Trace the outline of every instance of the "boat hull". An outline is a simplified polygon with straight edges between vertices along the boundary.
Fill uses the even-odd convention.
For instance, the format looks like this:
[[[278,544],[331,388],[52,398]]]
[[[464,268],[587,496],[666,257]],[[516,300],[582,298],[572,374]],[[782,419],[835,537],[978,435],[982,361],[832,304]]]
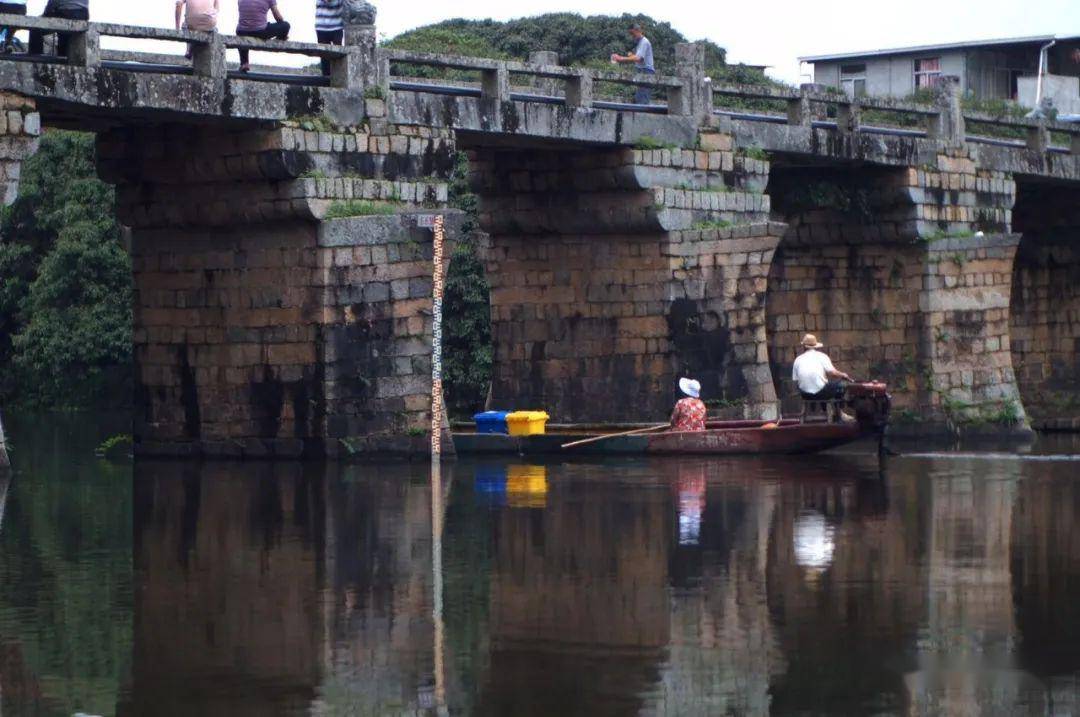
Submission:
[[[802,424],[796,421],[785,422],[776,428],[764,428],[765,421],[736,421],[725,423],[710,423],[708,430],[700,432],[665,432],[641,435],[621,436],[563,449],[562,445],[590,437],[586,435],[554,434],[514,438],[507,436],[460,434],[455,436],[456,448],[460,454],[507,453],[526,455],[558,454],[569,455],[783,455],[815,453],[848,444],[873,435],[873,430],[867,430],[856,423]]]

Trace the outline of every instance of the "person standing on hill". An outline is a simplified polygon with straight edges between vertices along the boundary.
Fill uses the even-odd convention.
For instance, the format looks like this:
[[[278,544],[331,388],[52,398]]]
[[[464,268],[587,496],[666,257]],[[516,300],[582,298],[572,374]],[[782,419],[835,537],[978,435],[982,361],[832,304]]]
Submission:
[[[237,36],[258,38],[265,40],[288,40],[291,26],[284,18],[278,8],[276,0],[238,0],[239,20],[236,32]],[[249,49],[239,49],[240,59],[240,72],[250,72]],[[276,22],[269,23],[267,17],[271,12]]]
[[[635,45],[634,50],[626,55],[612,54],[610,60],[616,63],[633,63],[637,73],[645,75],[655,75],[655,68],[652,44],[644,34],[642,26],[636,23],[629,27],[630,36]],[[651,89],[647,87],[639,87],[635,94],[634,103],[646,105],[651,102]]]
[[[344,44],[344,8],[345,0],[316,0],[316,35],[319,43],[340,46]],[[329,75],[331,70],[329,61],[325,57],[322,61],[322,70],[324,75]]]

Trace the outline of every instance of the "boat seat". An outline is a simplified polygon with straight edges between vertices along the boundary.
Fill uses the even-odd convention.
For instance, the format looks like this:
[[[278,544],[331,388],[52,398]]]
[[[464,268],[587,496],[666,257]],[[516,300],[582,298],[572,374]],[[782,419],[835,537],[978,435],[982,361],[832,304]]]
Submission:
[[[840,422],[841,413],[844,403],[842,400],[811,401],[803,400],[800,422],[804,424],[821,423],[835,423]]]

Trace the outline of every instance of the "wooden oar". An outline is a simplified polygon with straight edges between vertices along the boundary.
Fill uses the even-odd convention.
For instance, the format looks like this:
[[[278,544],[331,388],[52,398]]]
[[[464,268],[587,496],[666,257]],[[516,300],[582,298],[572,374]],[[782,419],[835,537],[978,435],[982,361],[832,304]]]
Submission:
[[[618,433],[594,437],[577,441],[562,445],[561,448],[565,449],[591,443],[613,438],[642,434],[669,428],[671,425],[666,423],[650,427]]]

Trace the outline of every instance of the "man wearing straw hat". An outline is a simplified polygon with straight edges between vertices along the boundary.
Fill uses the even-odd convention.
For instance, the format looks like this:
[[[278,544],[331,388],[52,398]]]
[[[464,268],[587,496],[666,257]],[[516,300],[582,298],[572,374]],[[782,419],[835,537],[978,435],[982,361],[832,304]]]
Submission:
[[[824,401],[842,399],[844,394],[844,382],[853,382],[851,376],[836,369],[828,355],[819,350],[824,347],[813,334],[806,334],[800,343],[804,351],[795,361],[793,367],[793,380],[797,385],[804,400]]]
[[[671,418],[672,431],[704,431],[706,427],[706,420],[707,410],[705,405],[700,399],[701,383],[689,378],[682,378],[679,382],[679,388],[687,397],[677,402]]]

